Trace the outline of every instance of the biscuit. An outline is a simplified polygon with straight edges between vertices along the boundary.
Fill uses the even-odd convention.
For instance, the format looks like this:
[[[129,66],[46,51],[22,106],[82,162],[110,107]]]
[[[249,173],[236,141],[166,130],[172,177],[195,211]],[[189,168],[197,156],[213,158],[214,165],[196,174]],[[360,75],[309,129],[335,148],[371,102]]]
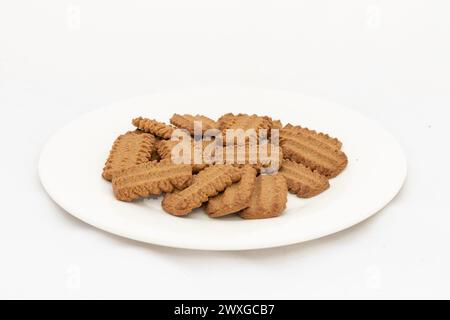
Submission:
[[[302,129],[287,127],[289,128],[283,128],[280,132],[280,142],[283,152],[284,158],[300,163],[321,174],[329,178],[333,178],[343,171],[347,165],[348,161],[347,156],[337,147],[338,143],[336,142],[333,143],[326,135],[316,133],[310,130],[306,131]]]
[[[285,178],[290,192],[295,194],[301,198],[309,198],[317,195],[328,189],[330,185],[328,179],[324,176],[318,173],[299,163],[294,162],[289,160],[284,160],[281,167],[279,173]]]
[[[224,190],[235,182],[239,181],[241,177],[240,170],[232,166],[220,165],[216,165],[207,168],[199,173],[199,174],[193,177],[191,186],[179,192],[165,194],[162,204],[163,209],[167,212],[173,215],[180,216],[186,215],[196,208],[200,208],[203,203],[208,201],[210,197],[213,197]]]
[[[152,152],[150,160],[153,161],[158,161],[162,160],[158,152],[159,145],[161,141],[165,141],[167,140],[162,140],[159,138],[155,138],[155,147],[153,148],[153,152]]]
[[[308,129],[300,126],[294,126],[290,124],[287,124],[284,128],[285,130],[289,130],[293,132],[296,132],[303,135],[308,136],[319,141],[337,149],[341,149],[342,147],[342,142],[337,139],[332,137],[327,134]]]
[[[245,132],[250,129],[254,130],[257,135],[261,129],[265,129],[269,132],[272,127],[272,120],[270,117],[253,115],[241,114],[235,115],[231,113],[228,113],[219,118],[218,123],[219,127],[222,131],[224,138],[224,143],[230,144],[230,141],[226,141],[227,137],[226,134],[226,130],[232,129],[233,130],[241,129]],[[249,137],[246,137],[247,142]]]
[[[244,145],[227,145],[223,147],[222,155],[217,150],[214,155],[215,163],[221,164],[222,163],[231,164],[238,167],[242,167],[246,165],[250,165],[259,171],[264,168],[269,168],[273,171],[277,171],[279,168],[283,159],[282,149],[268,142],[264,142],[260,144],[251,144],[247,143]]]
[[[217,123],[213,120],[205,116],[201,115],[195,115],[195,116],[187,114],[184,115],[174,114],[169,122],[178,128],[187,130],[193,136],[195,132],[195,129],[194,125],[196,121],[201,123],[201,132],[202,134],[209,130],[217,128]]]
[[[108,158],[104,167],[102,176],[107,180],[111,181],[115,173],[123,169],[136,165],[150,161],[151,155],[155,147],[155,138],[153,135],[136,131],[131,131],[119,136],[115,141],[113,145]]]
[[[192,179],[192,170],[190,165],[176,165],[164,160],[160,162],[153,161],[141,164],[121,171],[114,176],[112,182],[114,194],[118,200],[125,201],[132,201],[143,197],[147,197],[153,195],[159,195],[163,192],[172,192],[176,189],[184,189],[189,185]]]
[[[236,116],[232,113],[228,113],[223,115],[217,120],[217,122],[218,128],[221,130],[225,129],[228,123],[230,123],[234,120]]]
[[[245,166],[241,172],[241,180],[227,188],[224,192],[209,200],[205,209],[210,217],[220,217],[235,213],[247,208],[255,186],[256,176],[257,173],[255,169],[250,166]]]
[[[194,173],[197,173],[204,169],[208,166],[213,163],[212,157],[214,154],[214,147],[212,147],[211,156],[204,150],[214,141],[210,141],[202,140],[202,144],[195,144],[193,140],[191,141],[190,162]],[[169,140],[161,140],[157,146],[157,152],[161,159],[172,159],[172,151],[175,146],[181,142]],[[180,152],[174,156],[178,157],[176,162],[181,162],[183,159],[183,152]]]
[[[273,175],[261,175],[256,178],[255,188],[249,203],[249,207],[243,210],[240,214],[241,217],[245,219],[259,219],[270,218],[280,216],[286,207],[288,188],[285,178],[279,174]]]
[[[235,115],[231,113],[228,113],[219,118],[218,123],[220,129],[244,129],[242,130],[253,129],[257,130],[260,129],[272,129],[272,119],[267,116],[259,116],[255,115],[239,114]]]
[[[132,124],[139,129],[148,133],[150,133],[158,137],[165,139],[170,139],[175,128],[171,126],[161,122],[159,122],[155,120],[139,117],[132,120]]]
[[[279,130],[283,128],[283,125],[281,121],[279,120],[273,120],[272,123],[272,129],[279,129]]]

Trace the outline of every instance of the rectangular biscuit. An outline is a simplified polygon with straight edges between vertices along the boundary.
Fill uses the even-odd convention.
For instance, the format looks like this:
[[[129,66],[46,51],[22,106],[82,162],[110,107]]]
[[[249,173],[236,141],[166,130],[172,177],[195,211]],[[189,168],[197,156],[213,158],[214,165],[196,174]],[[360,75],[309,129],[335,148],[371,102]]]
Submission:
[[[328,189],[330,185],[328,179],[324,176],[315,171],[313,171],[307,167],[299,163],[294,162],[289,160],[284,160],[282,164],[281,168],[279,172],[285,178],[290,192],[295,194],[301,198],[309,198],[317,195]]]
[[[272,128],[272,119],[267,116],[259,116],[255,115],[239,114],[235,115],[231,113],[228,113],[219,118],[218,122],[220,130],[233,129],[241,129],[245,130],[252,129],[258,130],[259,129],[268,129],[268,130]]]
[[[321,174],[329,178],[333,178],[343,171],[347,165],[348,161],[347,156],[338,148],[339,143],[330,141],[325,135],[312,132],[288,127],[289,128],[283,128],[280,132],[280,142],[283,152],[284,158],[300,163]]]
[[[240,214],[241,217],[245,219],[262,219],[280,216],[286,207],[288,190],[285,178],[279,174],[273,175],[261,175],[257,177],[255,188],[249,203],[249,207],[243,210]]]
[[[170,139],[175,128],[171,126],[161,122],[151,119],[140,117],[139,117],[132,120],[132,124],[139,129],[145,132],[150,133],[154,135],[163,139]]]
[[[179,192],[165,194],[162,204],[163,209],[167,212],[173,215],[180,216],[186,215],[196,208],[199,208],[203,203],[208,201],[210,197],[213,197],[224,190],[235,182],[239,181],[241,177],[240,170],[232,166],[220,165],[215,165],[207,168],[193,177],[191,186]]]
[[[291,124],[287,124],[283,129],[291,131],[295,133],[296,132],[303,135],[311,137],[334,148],[339,149],[343,148],[342,147],[342,142],[336,138],[330,136],[330,135],[303,127],[299,126],[295,126]],[[278,129],[282,129],[281,127]]]
[[[227,188],[224,192],[209,200],[205,209],[210,217],[220,217],[235,213],[247,208],[255,186],[256,176],[257,173],[255,169],[250,166],[246,166],[241,169],[241,180]]]
[[[195,123],[201,123],[201,128],[200,133],[204,133],[208,130],[217,129],[217,123],[213,120],[205,116],[201,115],[192,115],[186,114],[184,115],[174,114],[170,120],[170,123],[178,128],[187,130],[192,136],[195,132]]]
[[[131,131],[119,136],[115,141],[113,145],[108,158],[105,164],[102,175],[106,180],[111,181],[115,173],[123,169],[136,165],[150,161],[152,153],[155,148],[155,138],[153,135],[136,131]]]
[[[137,199],[154,195],[159,195],[164,192],[172,192],[177,189],[184,189],[189,185],[192,179],[192,169],[190,165],[176,165],[164,160],[159,162],[155,161],[146,163],[122,170],[114,176],[112,182],[114,194],[118,200],[125,201],[132,201]]]
[[[231,113],[228,113],[219,118],[218,123],[220,130],[222,130],[223,140],[224,144],[228,144],[228,145],[236,143],[236,138],[231,137],[227,134],[227,130],[231,130],[231,132],[235,132],[239,129],[246,133],[250,128],[254,132],[245,136],[245,141],[249,141],[251,139],[257,139],[261,129],[267,130],[267,136],[271,135],[270,134],[270,130],[273,126],[272,119],[267,116],[262,116],[242,114],[235,115]],[[226,141],[231,138],[233,140]]]

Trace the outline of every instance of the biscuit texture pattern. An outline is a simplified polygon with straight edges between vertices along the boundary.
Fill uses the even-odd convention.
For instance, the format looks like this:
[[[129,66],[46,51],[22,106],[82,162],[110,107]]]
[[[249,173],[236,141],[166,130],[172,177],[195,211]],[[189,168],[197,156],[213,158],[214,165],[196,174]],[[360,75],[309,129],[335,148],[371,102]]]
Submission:
[[[287,124],[284,128],[285,130],[289,130],[293,132],[297,132],[306,136],[312,137],[312,138],[322,142],[323,143],[327,144],[331,147],[338,149],[342,149],[342,142],[336,138],[331,137],[327,134],[299,126],[294,126],[290,124]]]
[[[205,116],[201,115],[192,115],[186,114],[184,115],[174,114],[170,120],[171,124],[172,124],[178,128],[187,130],[193,136],[195,132],[195,123],[201,123],[201,130],[198,131],[204,134],[207,130],[216,129],[218,124],[213,120]]]
[[[115,141],[113,145],[108,158],[105,164],[102,175],[106,180],[111,181],[115,173],[121,170],[132,166],[150,161],[152,153],[155,149],[155,143],[156,141],[154,136],[150,134],[132,131],[119,136]]]
[[[174,130],[174,128],[173,127],[161,122],[154,120],[146,118],[139,117],[132,120],[132,124],[139,129],[148,133],[150,133],[158,137],[165,139],[170,139]]]
[[[215,197],[210,199],[205,209],[210,217],[221,217],[238,212],[248,207],[255,185],[257,171],[250,166],[245,166],[241,172],[241,180],[227,188],[224,192]]]
[[[180,216],[186,215],[196,208],[199,208],[203,203],[208,201],[210,197],[213,197],[224,190],[235,182],[239,181],[241,177],[240,170],[232,166],[220,165],[216,165],[207,168],[199,173],[199,174],[193,177],[191,186],[179,192],[171,193],[166,194],[162,202],[162,206],[165,211],[173,215]]]
[[[112,181],[113,191],[117,199],[123,201],[132,201],[137,199],[154,195],[159,195],[164,192],[172,192],[177,189],[181,190],[187,187],[190,183],[192,179],[192,169],[190,165],[176,165],[164,160],[160,162],[153,161],[125,169],[115,175]]]
[[[294,129],[287,127],[289,128],[283,128],[280,132],[280,144],[282,148],[284,158],[300,163],[312,169],[329,178],[333,178],[343,171],[347,165],[348,161],[347,156],[337,146],[337,141],[334,146],[332,142],[326,135],[298,129]]]
[[[279,172],[286,180],[288,187],[289,191],[295,194],[299,197],[304,198],[309,198],[317,195],[328,189],[330,185],[328,179],[324,176],[318,173],[299,163],[294,162],[289,160],[284,160],[281,168]]]
[[[273,175],[261,175],[257,177],[254,191],[250,200],[249,207],[243,210],[240,214],[241,217],[245,219],[262,219],[280,216],[286,207],[288,190],[285,178],[279,174]]]
[[[191,164],[193,169],[193,173],[197,173],[204,169],[209,165],[213,164],[213,157],[215,150],[215,146],[211,145],[212,141],[206,141],[206,140],[194,142],[195,141],[188,142],[188,146],[190,149],[186,148],[188,153],[186,155],[186,159],[184,159],[184,148],[180,145],[178,150],[174,149],[181,142],[169,140],[161,140],[157,146],[157,152],[161,159],[172,159],[174,163],[178,163]]]
[[[222,150],[222,154],[219,154],[216,150],[215,159],[215,163],[232,164],[235,166],[240,167],[250,165],[259,171],[263,168],[270,168],[274,171],[278,170],[283,160],[283,153],[281,148],[266,142],[259,144],[251,144],[247,143],[244,145],[238,145],[234,144],[225,146]]]
[[[257,133],[261,129],[265,129],[270,130],[273,126],[271,117],[266,116],[262,116],[242,114],[235,115],[231,113],[228,113],[219,118],[218,122],[220,130],[235,129],[241,129],[245,131],[249,129],[254,129]]]

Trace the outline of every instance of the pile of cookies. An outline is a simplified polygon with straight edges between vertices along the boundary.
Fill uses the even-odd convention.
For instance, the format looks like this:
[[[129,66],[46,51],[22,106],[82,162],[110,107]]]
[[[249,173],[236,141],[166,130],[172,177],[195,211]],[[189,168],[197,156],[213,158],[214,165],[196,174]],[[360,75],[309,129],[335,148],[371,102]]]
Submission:
[[[175,216],[184,216],[202,206],[209,216],[215,218],[235,214],[246,219],[259,219],[280,216],[286,207],[288,191],[302,198],[309,198],[319,194],[329,188],[329,179],[335,177],[344,170],[348,162],[340,141],[326,134],[290,124],[283,126],[280,121],[264,116],[228,113],[222,116],[217,121],[201,115],[184,115],[174,114],[169,124],[142,117],[131,120],[136,130],[125,133],[117,138],[113,145],[103,171],[103,178],[112,182],[113,193],[117,199],[123,201],[133,201],[143,198],[164,194],[162,206],[165,211]],[[279,158],[277,170],[267,173],[263,170],[269,164],[258,161],[253,162],[248,159],[249,148],[239,148],[234,144],[215,144],[215,148],[223,148],[224,154],[233,150],[235,155],[246,150],[245,161],[232,164],[210,161],[176,164],[171,157],[172,151],[177,142],[171,139],[176,129],[183,129],[187,134],[194,135],[198,121],[201,125],[202,134],[212,129],[222,132],[231,129],[253,130],[257,132],[263,129],[269,133],[266,143],[270,146],[269,150],[277,150]],[[271,141],[275,129],[279,137],[279,147]],[[205,139],[201,148],[207,148],[215,140]]]

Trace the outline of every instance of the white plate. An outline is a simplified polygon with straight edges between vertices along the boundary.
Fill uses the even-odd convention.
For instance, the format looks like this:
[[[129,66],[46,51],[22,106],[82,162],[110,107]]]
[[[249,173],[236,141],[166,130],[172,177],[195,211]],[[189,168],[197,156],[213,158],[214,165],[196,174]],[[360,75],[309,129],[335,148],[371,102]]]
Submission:
[[[373,122],[352,110],[326,101],[291,93],[256,90],[224,90],[204,89],[139,97],[91,112],[69,124],[50,139],[42,152],[39,167],[40,178],[45,189],[58,204],[72,215],[98,228],[124,237],[155,244],[173,247],[209,250],[239,250],[276,247],[319,238],[348,228],[366,219],[384,207],[399,191],[404,181],[407,171],[405,158],[401,149],[393,137]],[[326,132],[341,139],[349,159],[349,166],[341,175],[331,181],[331,188],[323,194],[306,201],[289,194],[287,209],[281,217],[267,220],[245,220],[235,217],[212,219],[198,209],[185,218],[174,217],[164,212],[160,206],[161,198],[145,200],[134,203],[126,203],[115,200],[109,183],[102,179],[101,173],[111,145],[118,135],[133,128],[130,124],[131,119],[140,115],[167,121],[174,112],[181,113],[200,113],[214,118],[226,112],[267,114],[286,123],[298,124]]]

